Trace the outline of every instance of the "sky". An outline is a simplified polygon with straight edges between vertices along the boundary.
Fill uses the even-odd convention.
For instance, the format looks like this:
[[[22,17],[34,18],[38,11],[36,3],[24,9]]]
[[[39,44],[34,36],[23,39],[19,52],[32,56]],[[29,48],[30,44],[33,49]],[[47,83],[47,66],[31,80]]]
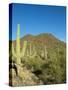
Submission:
[[[22,37],[28,34],[37,35],[43,33],[51,33],[59,39],[63,41],[67,40],[66,39],[66,7],[62,6],[53,6],[43,5],[39,5],[23,4],[12,4],[12,20],[8,21],[12,23],[9,23],[9,27],[11,26],[10,24],[12,24],[12,37],[13,38],[9,37],[10,41],[12,38],[12,40],[16,40],[17,26],[19,23],[20,25],[20,37]],[[11,12],[9,15],[9,18],[11,18]],[[10,33],[11,35],[11,32]]]

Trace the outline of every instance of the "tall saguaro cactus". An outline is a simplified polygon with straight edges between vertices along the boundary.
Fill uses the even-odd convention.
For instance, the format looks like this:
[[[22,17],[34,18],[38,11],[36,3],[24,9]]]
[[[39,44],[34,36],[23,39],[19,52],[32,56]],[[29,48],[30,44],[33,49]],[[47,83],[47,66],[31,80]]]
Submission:
[[[16,63],[20,65],[21,63],[21,59],[25,54],[26,47],[27,45],[27,41],[24,41],[22,51],[20,48],[20,24],[18,24],[17,28],[17,32],[16,45],[16,49],[15,51],[14,47],[12,43],[12,53],[14,58],[16,58]]]
[[[20,50],[20,24],[18,24],[17,34],[16,45],[16,52],[17,60],[17,64],[20,64],[20,57],[21,59]]]

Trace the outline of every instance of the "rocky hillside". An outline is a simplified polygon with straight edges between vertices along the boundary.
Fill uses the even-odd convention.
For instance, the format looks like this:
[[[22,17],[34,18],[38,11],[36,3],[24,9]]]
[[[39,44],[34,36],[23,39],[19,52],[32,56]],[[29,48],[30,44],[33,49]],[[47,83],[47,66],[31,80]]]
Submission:
[[[24,41],[27,41],[27,45],[25,46],[27,46],[24,57],[22,55],[21,62],[22,67],[21,68],[26,68],[25,72],[24,73],[23,69],[20,71],[24,74],[19,73],[21,74],[18,74],[22,76],[21,83],[21,84],[15,79],[12,81],[16,80],[14,81],[18,82],[18,86],[23,85],[32,85],[47,84],[54,84],[65,83],[66,81],[66,43],[62,41],[61,41],[51,34],[49,33],[44,33],[46,34],[42,34],[35,36],[31,35],[27,35],[20,39],[20,47],[21,45],[20,49],[22,50],[23,47],[24,49],[24,44],[23,46]],[[11,43],[13,43],[14,47],[15,50],[16,46],[16,41],[11,41],[8,43],[10,44],[9,47],[10,47],[9,49],[11,52]],[[27,76],[27,70],[28,72],[28,78],[31,78],[31,81],[28,80],[26,76]],[[25,75],[25,76],[24,83],[23,84],[23,75]],[[11,54],[10,60],[13,60],[11,59],[12,55]],[[32,76],[33,74],[33,78],[32,80]],[[25,83],[25,82],[29,82],[27,83]],[[18,77],[19,79],[19,76]],[[11,82],[11,79],[10,80]]]

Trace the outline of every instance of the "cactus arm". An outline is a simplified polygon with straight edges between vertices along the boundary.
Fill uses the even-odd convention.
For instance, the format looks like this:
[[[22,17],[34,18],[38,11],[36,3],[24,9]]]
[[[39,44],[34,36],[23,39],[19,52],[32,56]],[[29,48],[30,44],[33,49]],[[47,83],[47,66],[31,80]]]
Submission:
[[[33,52],[30,50],[30,53],[29,56],[30,58],[34,58],[36,56],[36,51],[34,45],[33,45]],[[31,46],[30,46],[30,49],[31,49]],[[30,44],[31,45],[31,44]]]
[[[27,41],[24,41],[23,43],[23,47],[21,52],[21,56],[22,58],[25,54],[25,53],[27,46]]]

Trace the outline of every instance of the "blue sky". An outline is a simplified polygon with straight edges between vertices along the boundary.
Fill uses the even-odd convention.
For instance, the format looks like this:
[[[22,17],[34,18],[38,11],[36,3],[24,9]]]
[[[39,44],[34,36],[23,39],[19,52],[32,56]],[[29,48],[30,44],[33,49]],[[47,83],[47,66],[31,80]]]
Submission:
[[[38,35],[36,34],[45,33],[51,33],[57,37],[59,39],[63,41],[65,41],[66,37],[66,7],[62,6],[54,6],[42,5],[38,5],[22,4],[13,4],[12,7],[12,40],[15,40],[16,39],[17,25],[18,24],[20,24],[20,33],[21,31],[20,36],[22,37],[27,34]]]

